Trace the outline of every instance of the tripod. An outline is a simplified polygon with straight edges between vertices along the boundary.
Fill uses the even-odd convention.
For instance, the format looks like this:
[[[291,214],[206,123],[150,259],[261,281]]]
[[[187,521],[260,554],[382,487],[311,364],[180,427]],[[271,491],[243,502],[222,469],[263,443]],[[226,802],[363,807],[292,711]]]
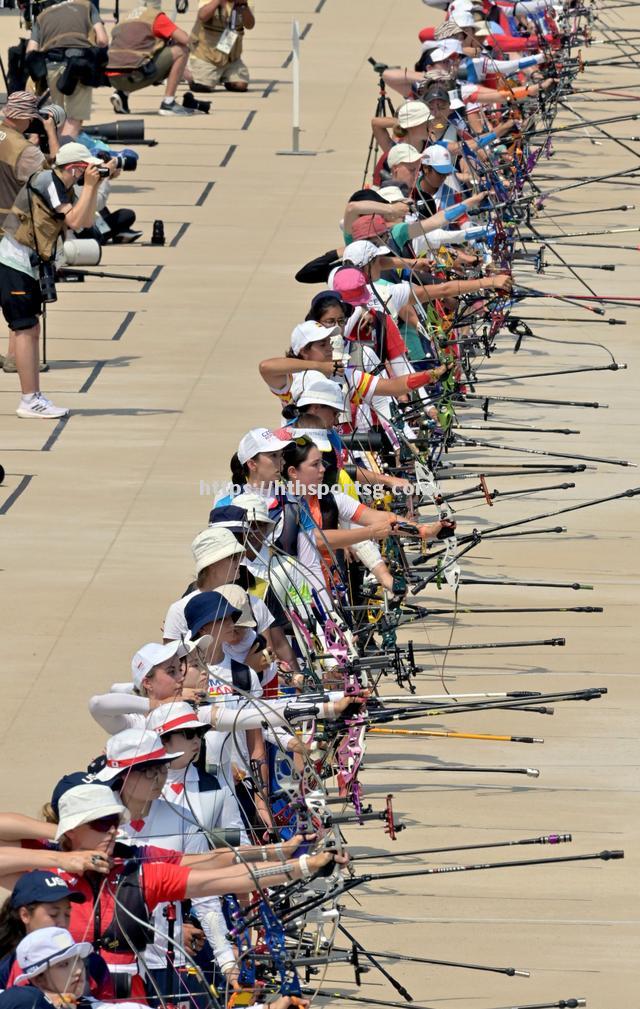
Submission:
[[[393,105],[386,92],[386,84],[383,77],[384,71],[389,69],[388,65],[378,62],[373,58],[369,58],[368,61],[372,66],[375,72],[378,76],[378,85],[379,89],[375,112],[375,117],[381,117],[387,115],[395,116],[395,110]],[[373,157],[373,167],[375,168],[379,148],[373,133],[370,142],[363,176],[362,187],[365,188],[370,166]]]

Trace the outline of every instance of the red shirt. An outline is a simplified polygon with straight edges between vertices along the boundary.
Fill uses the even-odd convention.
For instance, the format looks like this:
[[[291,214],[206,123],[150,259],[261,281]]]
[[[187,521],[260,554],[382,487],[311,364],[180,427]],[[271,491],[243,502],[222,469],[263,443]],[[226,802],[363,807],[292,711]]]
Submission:
[[[174,23],[163,13],[159,13],[155,19],[152,26],[152,31],[155,37],[165,40],[171,39],[178,26]]]

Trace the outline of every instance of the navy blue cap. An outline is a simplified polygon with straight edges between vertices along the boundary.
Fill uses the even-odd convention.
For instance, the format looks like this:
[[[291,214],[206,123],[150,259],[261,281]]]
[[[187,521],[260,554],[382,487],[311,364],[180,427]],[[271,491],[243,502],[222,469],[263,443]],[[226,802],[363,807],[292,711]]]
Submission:
[[[32,985],[28,984],[23,986],[13,986],[0,992],[0,1009],[51,1009],[51,1004],[41,990]]]
[[[22,875],[15,885],[10,897],[10,907],[17,908],[33,903],[48,903],[64,899],[68,899],[73,902],[82,903],[86,899],[83,894],[69,889],[64,880],[53,872],[42,870],[33,870]]]
[[[216,525],[220,524],[232,531],[237,531],[248,530],[249,522],[247,511],[239,506],[229,505],[216,507],[211,510],[209,517],[209,525]]]
[[[221,620],[226,617],[230,617],[235,621],[241,615],[241,610],[234,608],[223,595],[217,592],[210,591],[198,593],[187,603],[184,613],[187,624],[192,636],[197,635],[201,628],[212,621]]]

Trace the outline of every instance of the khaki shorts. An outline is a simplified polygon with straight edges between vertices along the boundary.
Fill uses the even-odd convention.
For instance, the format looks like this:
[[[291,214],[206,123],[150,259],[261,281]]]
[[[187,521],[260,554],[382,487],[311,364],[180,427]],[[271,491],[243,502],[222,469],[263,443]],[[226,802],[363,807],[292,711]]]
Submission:
[[[62,106],[65,111],[67,117],[79,120],[87,120],[91,119],[92,88],[81,84],[77,85],[72,95],[68,96],[61,93],[56,86],[57,80],[66,67],[66,63],[50,63],[48,65],[47,80],[51,95],[51,102]]]
[[[241,59],[234,61],[223,66],[217,66],[210,62],[191,56],[188,65],[195,83],[214,88],[217,84],[243,82],[248,83],[250,79],[248,69]]]
[[[114,88],[128,94],[146,87],[160,83],[168,77],[173,64],[173,55],[170,47],[164,47],[155,57],[153,61],[155,68],[154,73],[146,75],[139,69],[116,75],[108,75],[109,84]]]

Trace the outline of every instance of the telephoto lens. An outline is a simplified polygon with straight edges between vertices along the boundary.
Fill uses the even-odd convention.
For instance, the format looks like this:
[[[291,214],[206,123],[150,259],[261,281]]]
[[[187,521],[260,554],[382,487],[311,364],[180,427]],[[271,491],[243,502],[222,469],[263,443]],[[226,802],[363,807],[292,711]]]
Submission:
[[[123,171],[128,172],[135,171],[137,168],[138,159],[136,155],[122,153],[114,155],[117,168]]]
[[[102,247],[97,240],[90,238],[72,238],[64,241],[62,248],[62,254],[59,260],[59,266],[96,266],[101,262]]]

